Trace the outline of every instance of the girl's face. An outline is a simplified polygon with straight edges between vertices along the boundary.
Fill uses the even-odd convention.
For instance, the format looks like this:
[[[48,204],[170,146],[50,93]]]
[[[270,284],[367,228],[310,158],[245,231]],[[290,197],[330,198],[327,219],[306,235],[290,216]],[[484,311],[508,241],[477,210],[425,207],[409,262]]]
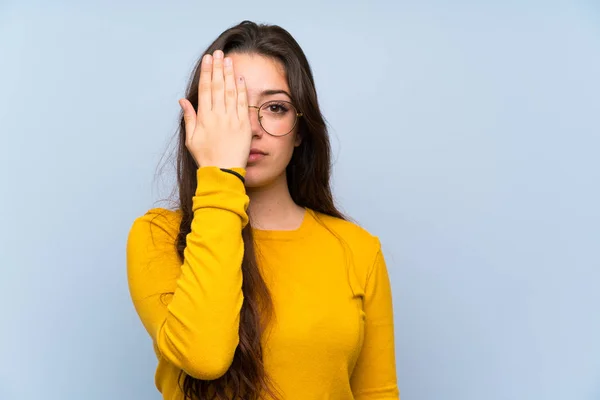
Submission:
[[[248,97],[248,104],[257,108],[252,107],[248,109],[253,137],[246,172],[246,187],[251,188],[259,188],[273,185],[284,179],[286,168],[290,161],[295,147],[299,146],[301,141],[296,127],[287,135],[275,137],[266,132],[263,126],[276,134],[284,132],[283,128],[296,119],[296,111],[288,106],[291,101],[290,93],[283,64],[275,59],[253,54],[230,53],[226,55],[232,59],[235,77],[243,76],[246,82]],[[268,103],[261,111],[262,127],[258,117],[258,107]]]

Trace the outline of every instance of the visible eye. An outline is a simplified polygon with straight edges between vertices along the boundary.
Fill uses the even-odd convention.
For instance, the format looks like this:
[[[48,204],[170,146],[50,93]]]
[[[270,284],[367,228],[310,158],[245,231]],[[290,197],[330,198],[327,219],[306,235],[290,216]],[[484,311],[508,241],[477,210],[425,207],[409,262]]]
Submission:
[[[275,114],[281,114],[285,113],[289,111],[289,108],[283,103],[270,103],[266,105],[265,104],[264,110],[270,113]]]

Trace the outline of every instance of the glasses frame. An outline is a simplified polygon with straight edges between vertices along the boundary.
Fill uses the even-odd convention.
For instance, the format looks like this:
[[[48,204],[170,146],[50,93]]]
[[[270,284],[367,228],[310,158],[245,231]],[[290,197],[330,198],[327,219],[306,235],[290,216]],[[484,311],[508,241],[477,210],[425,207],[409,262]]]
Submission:
[[[293,131],[296,126],[298,122],[299,118],[303,116],[303,112],[298,112],[298,108],[291,102],[283,100],[270,100],[265,102],[258,106],[249,105],[248,108],[256,109],[257,113],[257,117],[260,125],[263,130],[268,134],[274,137],[282,137],[287,135]],[[287,132],[283,134],[279,135],[275,135],[267,131],[262,124],[262,117],[260,113],[261,108],[265,105],[270,103],[285,103],[290,105],[296,112],[294,123],[291,129]]]

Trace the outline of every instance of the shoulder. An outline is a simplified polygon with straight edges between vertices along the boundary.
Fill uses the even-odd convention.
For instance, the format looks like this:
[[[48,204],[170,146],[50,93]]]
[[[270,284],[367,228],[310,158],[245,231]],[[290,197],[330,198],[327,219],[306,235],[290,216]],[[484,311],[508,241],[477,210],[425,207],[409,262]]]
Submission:
[[[126,265],[129,290],[134,301],[144,299],[151,295],[173,292],[176,285],[176,281],[181,272],[181,264],[176,246],[176,239],[178,235],[181,218],[179,212],[161,208],[153,208],[134,219],[127,238],[126,247]]]
[[[181,213],[175,210],[171,210],[164,208],[152,208],[142,215],[135,218],[130,229],[128,240],[130,242],[139,243],[146,242],[149,238],[154,239],[157,237],[171,241],[175,239],[179,232],[181,220]]]
[[[369,274],[372,267],[381,251],[381,244],[378,236],[375,235],[357,223],[352,221],[330,216],[313,211],[315,218],[339,240],[341,241],[346,251],[350,252],[358,275],[364,277]]]
[[[181,216],[179,212],[161,208],[153,208],[134,220],[129,232],[126,245],[126,253],[128,276],[130,285],[151,285],[157,282],[176,279],[180,271],[180,264],[176,247],[176,239],[178,235]]]
[[[379,246],[379,242],[378,237],[373,234],[369,231],[355,222],[331,216],[313,211],[316,218],[330,229],[347,241],[366,250],[375,248]]]
[[[337,235],[349,242],[359,247],[367,249],[375,248],[379,246],[379,241],[378,237],[357,223],[349,219],[343,219],[317,212],[318,211],[311,210],[316,219],[323,225]]]

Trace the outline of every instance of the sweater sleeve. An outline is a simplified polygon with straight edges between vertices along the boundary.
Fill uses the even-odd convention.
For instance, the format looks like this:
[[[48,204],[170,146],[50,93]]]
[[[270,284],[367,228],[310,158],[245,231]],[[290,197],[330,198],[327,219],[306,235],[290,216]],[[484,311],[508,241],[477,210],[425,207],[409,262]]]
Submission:
[[[381,250],[379,240],[377,240],[377,253],[366,283],[364,303],[364,311],[366,316],[365,329],[365,335],[362,349],[351,378],[351,387],[356,400],[399,400],[399,392],[397,384],[395,361],[394,330],[392,296],[390,282],[384,257]]]
[[[197,170],[198,185],[193,200],[193,217],[182,264],[175,249],[175,239],[179,231],[179,220],[149,211],[146,215],[135,220],[129,234],[127,242],[127,268],[130,293],[136,310],[144,326],[153,340],[158,356],[162,357],[192,377],[205,380],[216,379],[224,374],[231,364],[239,339],[240,312],[243,300],[241,263],[244,251],[241,231],[248,222],[247,209],[249,202],[244,186],[240,179],[232,174],[224,173],[215,167],[202,167]],[[246,170],[236,169],[244,176]]]

